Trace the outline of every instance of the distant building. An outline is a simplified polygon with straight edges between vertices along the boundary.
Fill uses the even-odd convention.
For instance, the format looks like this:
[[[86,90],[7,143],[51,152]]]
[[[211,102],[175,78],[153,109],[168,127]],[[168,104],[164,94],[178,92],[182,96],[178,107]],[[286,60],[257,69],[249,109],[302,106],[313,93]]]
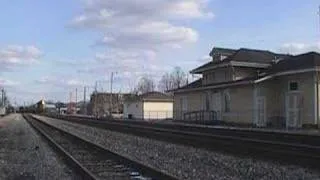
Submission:
[[[172,119],[173,117],[173,97],[169,95],[159,92],[151,92],[140,95],[133,95],[129,97],[126,98],[124,105],[124,118],[133,119],[153,120],[156,119]]]
[[[124,98],[128,96],[130,96],[130,94],[112,93],[102,93],[98,92],[92,94],[90,100],[90,104],[89,106],[91,109],[87,111],[90,112],[92,116],[93,115],[98,117],[110,115],[111,113],[122,114],[123,112],[123,108]],[[112,105],[109,104],[113,103],[112,104]]]

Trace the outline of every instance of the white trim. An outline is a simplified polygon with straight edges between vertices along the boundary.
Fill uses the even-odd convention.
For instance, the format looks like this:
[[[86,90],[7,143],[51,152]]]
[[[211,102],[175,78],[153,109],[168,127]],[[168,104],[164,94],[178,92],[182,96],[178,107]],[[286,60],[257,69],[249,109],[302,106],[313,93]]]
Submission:
[[[279,76],[290,75],[300,73],[311,72],[316,71],[320,71],[319,69],[315,68],[310,68],[308,69],[296,70],[281,72],[267,76],[254,81],[254,83],[259,83],[272,78]]]
[[[229,63],[233,66],[237,66],[250,67],[263,68],[267,68],[271,66],[271,64],[267,63],[263,63],[249,62],[233,61],[232,61]]]

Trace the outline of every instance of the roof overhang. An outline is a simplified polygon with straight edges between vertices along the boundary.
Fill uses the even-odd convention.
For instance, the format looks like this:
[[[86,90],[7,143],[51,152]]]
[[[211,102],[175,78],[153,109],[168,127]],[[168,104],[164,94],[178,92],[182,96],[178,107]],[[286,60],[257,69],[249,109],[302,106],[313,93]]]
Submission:
[[[271,66],[271,64],[267,63],[263,63],[249,62],[233,61],[230,62],[231,66],[247,67],[260,68],[267,68]]]
[[[320,72],[320,68],[308,68],[306,69],[292,70],[280,72],[268,75],[267,75],[256,80],[250,80],[232,83],[230,84],[225,84],[209,86],[195,88],[185,89],[176,90],[174,91],[175,93],[188,92],[205,90],[210,89],[215,89],[224,88],[242,85],[254,84],[258,84],[265,81],[272,79],[276,77],[290,75],[298,74],[302,73],[315,72]]]
[[[151,98],[146,98],[141,101],[146,102],[173,102],[173,97],[172,99],[168,99],[167,97],[167,99],[165,98],[161,99],[157,98],[159,99],[155,98],[153,99]]]
[[[221,63],[207,67],[199,68],[200,69],[195,69],[191,71],[190,72],[190,73],[195,74],[199,74],[204,72],[205,71],[213,70],[219,68],[231,66],[238,67],[246,67],[259,68],[263,68],[263,69],[267,68],[271,66],[271,63],[262,63],[252,62],[236,61],[232,61],[224,62],[222,61]]]
[[[189,72],[192,74],[201,74],[202,72],[215,69],[229,66],[231,64],[228,62],[224,62],[222,61],[221,63],[214,65],[213,65],[206,67],[201,68],[197,68]]]
[[[273,78],[275,77],[289,75],[297,74],[301,73],[314,72],[320,72],[320,69],[318,68],[309,68],[307,69],[295,70],[280,72],[268,75],[259,79],[255,80],[254,83],[257,84]]]
[[[201,87],[197,88],[183,89],[175,91],[175,93],[185,92],[198,91],[211,89],[215,89],[231,87],[236,86],[252,84],[255,82],[251,80],[246,80],[248,81],[234,82],[236,83],[225,84],[209,86]]]

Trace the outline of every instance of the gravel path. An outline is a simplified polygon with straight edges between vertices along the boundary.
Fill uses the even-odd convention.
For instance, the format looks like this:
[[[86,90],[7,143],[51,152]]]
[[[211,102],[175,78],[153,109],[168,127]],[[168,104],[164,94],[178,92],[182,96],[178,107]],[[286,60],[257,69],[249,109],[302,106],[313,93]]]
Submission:
[[[18,180],[44,180],[49,179],[51,180],[55,179],[60,180],[67,179],[82,179],[76,176],[57,156],[51,149],[26,121],[22,117],[20,114],[13,114],[0,119],[0,179],[3,180],[7,179]]]
[[[320,179],[320,172],[314,171],[296,166],[283,165],[278,163],[267,162],[250,158],[241,158],[233,156],[180,145],[172,144],[165,142],[135,136],[86,126],[72,123],[55,119],[35,116],[57,127],[61,128],[81,137],[101,145],[111,150],[112,151],[128,157],[134,160],[140,161],[151,166],[156,167],[172,175],[184,180],[207,179],[239,179],[243,180],[252,179],[264,179],[268,180],[273,179],[286,179],[291,180],[310,179]]]

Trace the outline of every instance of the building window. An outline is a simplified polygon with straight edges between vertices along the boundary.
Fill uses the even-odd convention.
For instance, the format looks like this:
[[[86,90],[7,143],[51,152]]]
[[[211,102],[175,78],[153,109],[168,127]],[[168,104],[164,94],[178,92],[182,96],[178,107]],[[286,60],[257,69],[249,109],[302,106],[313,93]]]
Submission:
[[[230,112],[230,96],[229,92],[225,92],[224,95],[224,112]]]
[[[290,82],[289,85],[289,90],[292,91],[297,91],[298,89],[298,82]]]
[[[205,102],[206,102],[205,106],[205,110],[208,111],[209,111],[210,107],[210,104],[209,95],[207,92],[205,95]]]
[[[224,76],[225,80],[228,80],[228,76],[229,74],[227,70],[224,72]]]
[[[214,71],[211,75],[213,82],[215,79],[215,74]]]
[[[182,100],[182,111],[187,112],[188,110],[188,104],[187,97],[183,97]]]

